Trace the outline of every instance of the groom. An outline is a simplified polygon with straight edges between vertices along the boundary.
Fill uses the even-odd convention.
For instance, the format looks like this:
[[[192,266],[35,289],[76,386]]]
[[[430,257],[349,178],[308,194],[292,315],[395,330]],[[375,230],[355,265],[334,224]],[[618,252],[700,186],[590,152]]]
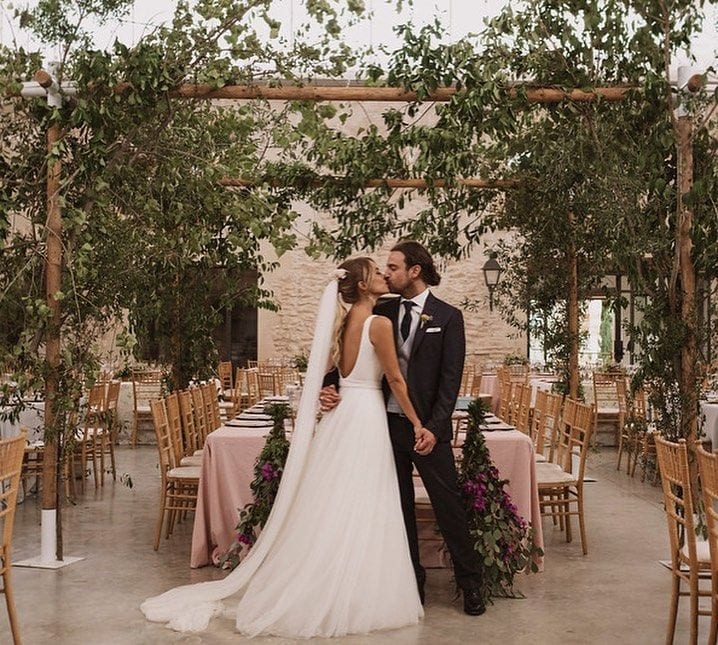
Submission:
[[[422,434],[416,439],[413,428],[384,382],[389,427],[398,476],[402,509],[420,596],[423,604],[426,573],[420,562],[412,471],[415,465],[431,501],[439,528],[451,555],[456,580],[464,595],[464,611],[471,615],[481,615],[486,610],[481,596],[482,570],[470,536],[467,517],[460,491],[451,443],[452,435],[452,416],[460,386],[465,355],[464,318],[459,310],[433,296],[427,287],[439,285],[440,277],[427,250],[419,242],[404,240],[395,245],[389,254],[385,276],[389,289],[402,297],[376,305],[375,313],[390,318],[394,326],[399,362],[409,390],[409,395],[424,426]],[[321,397],[323,409],[331,409],[339,398],[334,387],[325,387]]]

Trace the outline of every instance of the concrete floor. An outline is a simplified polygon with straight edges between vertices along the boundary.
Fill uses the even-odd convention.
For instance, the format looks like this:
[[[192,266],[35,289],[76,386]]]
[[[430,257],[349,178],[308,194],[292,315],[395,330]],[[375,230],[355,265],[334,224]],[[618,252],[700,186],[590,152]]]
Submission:
[[[660,643],[664,641],[670,589],[670,574],[657,561],[667,556],[667,533],[659,489],[615,471],[615,449],[602,448],[589,456],[589,474],[598,480],[586,485],[589,556],[582,556],[578,535],[571,544],[545,519],[546,556],[544,573],[523,577],[518,584],[526,599],[498,599],[481,618],[464,616],[459,602],[453,602],[449,571],[429,570],[425,620],[412,628],[327,641],[332,643],[371,644],[457,643],[470,642],[511,644]],[[211,567],[191,571],[188,566],[191,522],[182,524],[169,541],[163,541],[158,552],[152,550],[159,482],[154,447],[118,448],[119,472],[131,475],[133,488],[106,480],[106,488],[96,493],[92,487],[77,504],[64,510],[65,555],[85,556],[84,560],[58,571],[13,568],[14,584],[24,643],[31,645],[53,642],[71,644],[238,643],[247,641],[232,631],[232,621],[216,619],[202,635],[182,635],[145,621],[138,608],[142,600],[176,585],[222,577],[223,573]],[[17,508],[13,559],[39,555],[39,504],[33,495]],[[688,642],[687,600],[682,600],[675,643]],[[12,642],[6,615],[0,603],[0,643]],[[700,643],[707,639],[708,619],[701,619]],[[280,644],[287,640],[264,638],[251,642]]]

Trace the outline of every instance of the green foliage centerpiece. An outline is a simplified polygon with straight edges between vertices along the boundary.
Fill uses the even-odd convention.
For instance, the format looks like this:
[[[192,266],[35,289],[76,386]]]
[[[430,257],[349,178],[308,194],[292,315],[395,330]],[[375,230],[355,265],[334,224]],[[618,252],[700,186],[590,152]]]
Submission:
[[[273,418],[273,427],[268,436],[264,447],[257,459],[254,469],[255,477],[250,486],[254,501],[246,505],[240,512],[240,518],[236,528],[236,540],[221,560],[221,567],[233,569],[239,564],[246,550],[251,549],[257,538],[257,531],[265,526],[276,497],[289,450],[289,442],[286,437],[284,426],[285,419],[291,416],[290,405],[281,403],[265,405],[265,412]]]
[[[537,572],[536,556],[543,556],[543,551],[533,543],[533,531],[519,514],[504,487],[508,480],[500,479],[497,468],[492,464],[481,428],[485,423],[485,418],[488,408],[480,399],[476,399],[468,405],[468,423],[466,439],[463,445],[459,473],[459,483],[467,508],[470,532],[474,541],[474,547],[481,559],[484,572],[484,586],[482,590],[486,602],[493,597],[522,597],[514,588],[514,574],[527,570]]]

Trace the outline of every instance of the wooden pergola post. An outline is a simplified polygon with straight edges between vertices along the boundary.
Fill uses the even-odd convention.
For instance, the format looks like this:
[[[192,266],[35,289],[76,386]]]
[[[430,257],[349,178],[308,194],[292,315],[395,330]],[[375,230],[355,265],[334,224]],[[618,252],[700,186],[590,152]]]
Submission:
[[[569,354],[568,361],[569,383],[569,396],[575,400],[578,400],[579,388],[579,305],[578,272],[578,262],[573,231],[575,220],[575,214],[571,211],[568,216],[568,222],[570,226],[567,256],[568,271],[567,294],[567,327],[569,338]]]
[[[41,552],[39,557],[17,562],[13,565],[53,569],[61,567],[81,559],[76,557],[64,559],[63,554],[58,498],[59,461],[58,457],[61,445],[59,428],[61,424],[57,408],[61,354],[62,305],[56,296],[62,290],[62,269],[63,259],[62,236],[62,221],[60,203],[60,186],[62,165],[60,159],[49,160],[62,136],[58,123],[54,123],[47,129],[46,138],[48,159],[46,171],[46,189],[47,215],[45,229],[46,252],[45,267],[45,287],[46,303],[50,311],[45,338],[45,359],[46,365],[44,422],[45,426],[42,483],[41,540]],[[62,106],[62,93],[74,94],[74,85],[61,88],[51,73],[41,70],[36,73],[34,82],[23,84],[22,97],[46,97],[48,107],[56,110]]]
[[[693,186],[693,119],[688,111],[681,107],[676,112],[677,182],[677,211],[676,244],[681,286],[681,315],[685,330],[685,339],[681,349],[681,387],[684,399],[681,420],[681,433],[691,446],[697,437],[698,392],[696,386],[699,368],[698,339],[696,301],[696,271],[692,253],[693,247],[691,233],[693,228],[694,216],[692,208],[685,199]],[[695,91],[694,76],[683,82],[687,72],[686,68],[679,68],[679,90],[684,84],[689,91]]]
[[[56,400],[59,388],[59,370],[61,358],[61,303],[55,296],[62,288],[62,222],[59,199],[61,164],[59,159],[47,162],[46,177],[47,216],[45,229],[46,247],[45,286],[47,306],[50,310],[46,337],[45,426],[51,431],[45,435],[45,446],[43,459],[42,508],[43,519],[42,528],[42,558],[50,560],[55,559],[62,560],[61,545],[58,551],[56,535],[45,535],[51,530],[56,532],[57,494],[57,449],[59,444],[57,428],[59,420],[56,408]],[[62,99],[55,81],[46,71],[40,71],[34,76],[37,83],[47,90],[47,106],[57,110],[62,104]],[[46,133],[48,160],[60,138],[60,129],[58,123],[52,123]]]

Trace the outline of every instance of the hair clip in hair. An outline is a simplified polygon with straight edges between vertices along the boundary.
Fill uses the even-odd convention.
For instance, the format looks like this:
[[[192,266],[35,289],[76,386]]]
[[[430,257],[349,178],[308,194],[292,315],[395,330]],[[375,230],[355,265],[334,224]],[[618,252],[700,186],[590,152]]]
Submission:
[[[332,274],[333,278],[339,281],[345,278],[347,274],[347,273],[346,269],[340,268],[334,270]]]

